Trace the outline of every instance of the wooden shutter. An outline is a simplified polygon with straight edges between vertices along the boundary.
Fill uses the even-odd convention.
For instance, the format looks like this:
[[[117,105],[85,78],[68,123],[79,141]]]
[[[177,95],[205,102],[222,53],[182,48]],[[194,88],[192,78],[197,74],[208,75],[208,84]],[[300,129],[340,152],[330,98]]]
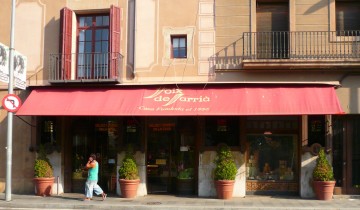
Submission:
[[[118,68],[121,63],[120,62],[120,26],[121,10],[120,8],[113,5],[112,5],[110,9],[110,56],[111,60],[110,61],[110,77],[113,78],[117,78],[118,76]]]
[[[72,42],[72,21],[73,11],[68,8],[64,7],[60,12],[60,46],[61,60],[60,58],[61,64],[60,62],[61,69],[59,73],[61,79],[67,79],[67,80],[71,79],[71,60],[72,54],[71,56],[72,48],[71,50]]]

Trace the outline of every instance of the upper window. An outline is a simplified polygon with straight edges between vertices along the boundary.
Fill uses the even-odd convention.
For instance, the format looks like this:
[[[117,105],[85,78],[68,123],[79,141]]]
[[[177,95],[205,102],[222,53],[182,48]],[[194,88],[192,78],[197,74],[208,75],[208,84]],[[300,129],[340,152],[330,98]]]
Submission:
[[[171,36],[172,55],[173,58],[186,58],[187,56],[187,40],[186,35],[179,35],[175,36]]]
[[[60,36],[61,40],[60,49],[60,55],[53,58],[50,65],[53,73],[53,80],[77,80],[93,82],[94,81],[111,81],[119,79],[121,63],[120,46],[120,8],[112,5],[109,10],[101,14],[77,14],[70,9],[65,7],[61,10],[60,17]]]
[[[82,79],[93,78],[107,78],[109,70],[109,15],[89,15],[87,16],[82,16],[78,17],[78,52],[77,73],[77,77]]]
[[[359,29],[360,31],[360,2],[357,0],[336,0],[336,5],[335,3],[336,11],[336,27],[337,35],[346,36],[359,36],[360,34]]]

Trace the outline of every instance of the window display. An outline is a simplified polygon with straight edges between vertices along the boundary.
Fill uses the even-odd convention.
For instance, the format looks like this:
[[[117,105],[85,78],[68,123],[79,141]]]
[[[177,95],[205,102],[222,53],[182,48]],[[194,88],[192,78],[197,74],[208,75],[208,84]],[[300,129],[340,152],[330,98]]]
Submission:
[[[251,180],[292,181],[296,179],[297,170],[298,166],[297,141],[297,135],[257,135],[247,135],[247,145],[249,153],[247,160],[247,173],[246,175],[248,180]]]

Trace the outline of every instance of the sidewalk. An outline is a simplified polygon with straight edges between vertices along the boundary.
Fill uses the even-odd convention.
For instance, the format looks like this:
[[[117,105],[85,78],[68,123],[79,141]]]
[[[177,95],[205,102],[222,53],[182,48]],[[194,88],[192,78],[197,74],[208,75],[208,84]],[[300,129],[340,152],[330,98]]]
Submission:
[[[212,198],[186,197],[180,197],[173,195],[149,195],[132,199],[125,199],[115,195],[111,195],[103,202],[100,197],[96,197],[91,201],[82,201],[83,195],[74,193],[66,193],[58,196],[54,195],[50,197],[43,197],[32,195],[22,195],[12,194],[12,201],[5,201],[5,195],[3,192],[0,196],[0,210],[5,209],[55,209],[59,210],[72,209],[121,209],[137,209],[170,210],[174,209],[181,210],[219,209],[233,210],[237,209],[262,210],[271,209],[316,210],[360,210],[360,196],[336,196],[332,201],[321,201],[310,199],[304,199],[294,196],[247,196],[244,198],[234,198],[230,200],[223,200]]]

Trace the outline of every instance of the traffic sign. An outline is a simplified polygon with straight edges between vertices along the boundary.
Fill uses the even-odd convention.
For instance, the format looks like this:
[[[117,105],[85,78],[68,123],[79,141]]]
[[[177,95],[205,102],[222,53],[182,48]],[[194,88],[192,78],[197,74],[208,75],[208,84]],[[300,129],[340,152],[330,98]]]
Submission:
[[[9,94],[5,96],[2,101],[2,105],[7,111],[11,112],[15,112],[20,108],[21,104],[21,100],[17,95],[13,94]]]

